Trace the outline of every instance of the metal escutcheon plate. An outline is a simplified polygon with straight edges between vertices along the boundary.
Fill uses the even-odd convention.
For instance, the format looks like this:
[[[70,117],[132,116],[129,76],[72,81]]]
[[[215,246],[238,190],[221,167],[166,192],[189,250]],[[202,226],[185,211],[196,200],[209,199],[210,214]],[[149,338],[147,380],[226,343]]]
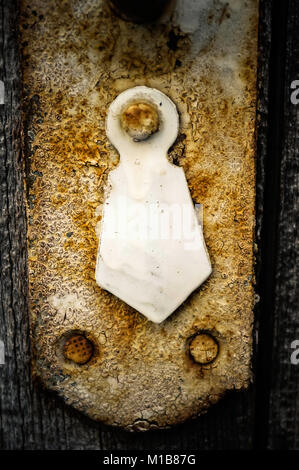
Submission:
[[[25,157],[28,163],[28,238],[31,324],[33,352],[33,370],[46,387],[56,391],[65,401],[93,419],[129,430],[143,430],[168,427],[204,412],[227,391],[246,387],[251,379],[250,366],[254,296],[253,281],[253,249],[255,186],[255,117],[258,1],[253,0],[227,1],[180,1],[170,7],[154,25],[137,25],[115,16],[106,3],[96,0],[65,2],[32,0],[28,9],[27,2],[21,1],[21,15],[26,13],[29,26],[35,22],[35,26],[21,29],[24,52],[23,60],[25,140]],[[168,154],[169,161],[183,168],[193,202],[202,204],[204,235],[213,270],[211,276],[170,316],[160,324],[153,323],[124,302],[97,285],[95,271],[98,242],[96,227],[100,217],[108,175],[118,164],[119,154],[106,137],[105,124],[108,107],[122,91],[142,84],[161,91],[175,103],[181,118],[178,137]],[[38,22],[30,10],[37,11],[42,20]]]

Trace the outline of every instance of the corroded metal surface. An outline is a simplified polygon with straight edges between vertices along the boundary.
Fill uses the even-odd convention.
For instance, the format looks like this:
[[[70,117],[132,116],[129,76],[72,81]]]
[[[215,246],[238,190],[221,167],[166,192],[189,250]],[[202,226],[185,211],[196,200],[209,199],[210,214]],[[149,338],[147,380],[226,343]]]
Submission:
[[[253,296],[253,253],[255,165],[254,143],[257,30],[257,1],[178,1],[155,25],[134,25],[115,16],[101,0],[47,1],[33,0],[29,3],[22,1],[20,24],[23,53],[24,109],[24,149],[27,171],[29,268],[33,359],[33,370],[46,386],[58,392],[67,402],[96,420],[133,430],[167,427],[203,412],[227,390],[246,387],[251,377],[250,367]],[[184,168],[193,200],[203,205],[205,238],[213,267],[212,276],[172,316],[160,325],[153,324],[117,298],[97,287],[94,277],[98,239],[95,230],[100,217],[107,173],[118,164],[118,155],[105,136],[105,119],[108,106],[120,92],[135,85],[146,85],[161,90],[177,104],[181,119],[180,134],[169,154],[170,160]],[[216,339],[219,349],[216,360],[204,365],[195,362],[189,354],[190,338],[202,330]],[[66,358],[63,351],[71,335],[84,335],[94,345],[91,361],[80,365]]]

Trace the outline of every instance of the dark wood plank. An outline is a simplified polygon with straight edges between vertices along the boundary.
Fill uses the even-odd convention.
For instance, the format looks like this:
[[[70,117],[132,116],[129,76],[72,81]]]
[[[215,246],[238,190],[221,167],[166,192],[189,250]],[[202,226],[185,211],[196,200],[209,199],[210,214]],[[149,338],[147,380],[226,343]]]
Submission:
[[[30,375],[29,361],[28,324],[28,317],[26,297],[27,282],[26,277],[26,225],[24,216],[25,210],[23,196],[22,167],[20,136],[20,77],[17,45],[16,44],[16,16],[15,5],[9,2],[1,1],[0,8],[1,19],[0,48],[2,52],[0,60],[1,79],[5,84],[5,104],[0,106],[0,150],[1,158],[0,181],[0,219],[1,227],[0,250],[0,261],[1,265],[0,278],[1,299],[0,304],[0,338],[5,344],[5,365],[0,365],[0,397],[1,415],[0,438],[2,447],[10,448],[23,446],[24,440],[26,413],[26,408],[30,399],[29,379]]]
[[[298,337],[298,268],[296,264],[296,244],[298,248],[298,140],[296,132],[298,125],[298,110],[290,101],[290,84],[298,75],[299,58],[296,40],[299,15],[298,2],[292,0],[283,2],[273,1],[271,20],[271,40],[262,41],[262,54],[269,53],[269,67],[267,93],[263,98],[265,104],[259,132],[259,147],[258,156],[262,161],[260,174],[265,174],[263,184],[258,186],[259,195],[258,218],[258,229],[260,233],[260,252],[258,256],[258,289],[261,301],[257,309],[257,321],[259,342],[256,360],[256,411],[254,445],[258,448],[283,449],[298,449],[299,444],[298,435],[299,416],[296,412],[299,395],[299,368],[290,364],[291,342]],[[264,82],[267,77],[263,75]]]
[[[257,196],[258,224],[257,228],[259,249],[257,259],[257,288],[260,298],[256,311],[257,346],[255,383],[256,389],[254,446],[258,448],[266,448],[268,439],[269,399],[271,388],[271,373],[274,326],[273,319],[276,261],[277,248],[279,195],[281,140],[281,123],[284,65],[283,60],[286,35],[287,2],[281,3],[274,1],[271,9],[265,17],[265,22],[260,24],[261,29],[264,39],[260,41],[262,62],[266,59],[268,64],[266,75],[262,73],[260,104],[261,113],[258,131],[258,153],[259,183],[257,187],[258,192]],[[268,83],[263,87],[264,80]]]
[[[271,389],[269,400],[269,416],[268,447],[272,449],[299,449],[299,365],[291,364],[291,343],[295,340],[299,340],[299,261],[298,257],[299,241],[298,231],[299,227],[299,104],[293,104],[290,99],[291,93],[291,83],[295,80],[299,80],[299,46],[298,39],[299,17],[299,3],[295,0],[288,1],[285,52],[285,66],[282,98],[284,103],[281,119],[282,134],[281,140],[280,196],[277,253],[276,278],[274,318],[274,330],[272,364]]]

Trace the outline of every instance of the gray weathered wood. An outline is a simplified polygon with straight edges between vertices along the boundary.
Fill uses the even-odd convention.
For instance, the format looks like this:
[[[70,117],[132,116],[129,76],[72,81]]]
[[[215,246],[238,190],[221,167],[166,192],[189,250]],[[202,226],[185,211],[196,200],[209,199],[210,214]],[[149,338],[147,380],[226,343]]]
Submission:
[[[0,210],[1,236],[0,240],[1,280],[1,298],[0,309],[1,313],[0,336],[5,345],[5,365],[0,366],[0,377],[1,431],[0,438],[2,446],[9,448],[23,446],[26,426],[26,408],[30,400],[30,379],[28,329],[28,317],[26,297],[26,225],[24,216],[25,210],[23,196],[21,149],[20,140],[20,76],[18,54],[16,43],[16,10],[10,2],[1,1],[1,33],[0,37],[1,45],[1,78],[5,84],[5,104],[0,106],[1,125],[0,138],[1,167],[0,174]]]
[[[285,45],[285,67],[283,87],[283,115],[281,121],[282,134],[281,151],[280,194],[278,229],[277,258],[274,318],[271,388],[269,400],[269,437],[268,444],[269,448],[294,449],[299,449],[299,365],[292,365],[290,359],[292,351],[291,346],[292,341],[299,340],[299,266],[298,258],[299,246],[298,230],[299,226],[299,105],[292,104],[290,100],[291,91],[290,86],[293,80],[299,79],[299,47],[298,38],[299,16],[299,5],[298,1],[293,0],[288,2],[288,12],[286,30],[287,39]]]
[[[298,140],[296,136],[298,125],[298,110],[290,101],[290,84],[298,75],[299,58],[296,40],[299,15],[298,2],[292,0],[284,2],[273,1],[272,14],[261,27],[265,32],[271,19],[271,36],[266,34],[261,42],[261,53],[265,56],[260,63],[265,64],[265,58],[268,54],[268,74],[260,71],[266,94],[261,94],[261,123],[259,131],[258,150],[258,231],[260,235],[260,251],[258,257],[258,290],[261,300],[257,308],[257,327],[259,340],[256,359],[255,431],[254,436],[254,445],[259,448],[282,449],[298,449],[298,415],[297,411],[299,384],[299,368],[291,364],[291,342],[298,337],[298,268],[296,264],[296,255],[298,244]]]

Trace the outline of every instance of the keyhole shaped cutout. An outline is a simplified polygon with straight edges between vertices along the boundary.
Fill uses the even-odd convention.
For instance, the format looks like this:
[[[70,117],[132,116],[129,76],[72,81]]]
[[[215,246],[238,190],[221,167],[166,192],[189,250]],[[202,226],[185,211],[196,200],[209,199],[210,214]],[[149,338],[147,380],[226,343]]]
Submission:
[[[170,163],[167,158],[167,151],[177,138],[179,127],[179,119],[176,107],[168,97],[158,90],[138,85],[121,93],[111,104],[108,113],[106,125],[107,136],[120,154],[120,163],[109,175],[103,207],[97,260],[95,276],[97,284],[124,301],[153,322],[160,323],[178,308],[187,297],[207,279],[212,270],[201,227],[198,221],[183,169]]]

